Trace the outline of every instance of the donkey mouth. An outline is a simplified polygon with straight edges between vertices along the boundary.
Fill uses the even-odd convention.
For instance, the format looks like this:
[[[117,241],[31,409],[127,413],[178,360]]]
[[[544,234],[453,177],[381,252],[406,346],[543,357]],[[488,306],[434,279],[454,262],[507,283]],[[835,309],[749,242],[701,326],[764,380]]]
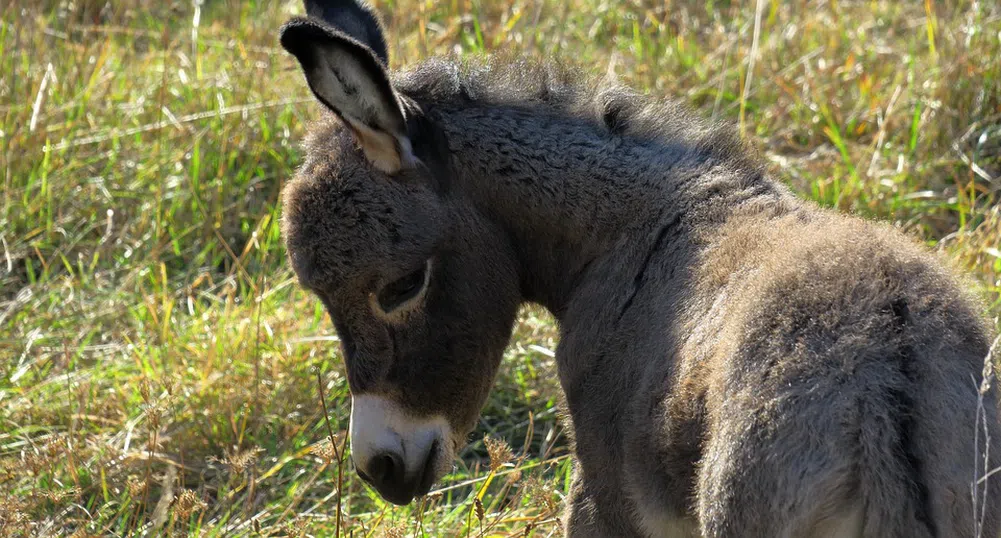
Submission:
[[[419,479],[416,496],[424,496],[429,492],[435,480],[436,470],[436,464],[439,454],[439,440],[435,439],[431,446]]]
[[[359,476],[375,488],[383,499],[399,506],[404,506],[408,504],[416,497],[426,495],[430,490],[435,480],[440,440],[436,439],[432,443],[422,467],[409,481],[392,483],[379,483],[360,469],[355,469]]]

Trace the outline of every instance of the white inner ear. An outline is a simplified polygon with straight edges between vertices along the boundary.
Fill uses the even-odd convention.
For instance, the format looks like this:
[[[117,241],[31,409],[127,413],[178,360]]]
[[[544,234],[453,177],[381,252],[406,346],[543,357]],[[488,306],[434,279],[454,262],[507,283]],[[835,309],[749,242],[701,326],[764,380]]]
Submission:
[[[336,46],[325,47],[321,55],[322,61],[314,70],[313,77],[318,92],[343,115],[355,133],[369,161],[381,171],[392,174],[405,167],[412,167],[416,162],[411,143],[403,129],[404,121],[400,104],[389,89],[381,87],[380,83],[374,80],[352,52]]]
[[[385,103],[383,97],[383,90],[351,52],[337,46],[326,47],[321,57],[326,65],[318,66],[321,84],[325,91],[326,97],[346,115],[361,121],[374,122],[371,126],[386,129],[394,128],[399,124],[401,113],[397,102]]]
[[[375,130],[349,116],[344,117],[352,128],[361,146],[370,162],[378,169],[388,174],[393,174],[404,168],[413,168],[417,161],[413,153],[409,138],[402,136],[391,136],[387,133]]]

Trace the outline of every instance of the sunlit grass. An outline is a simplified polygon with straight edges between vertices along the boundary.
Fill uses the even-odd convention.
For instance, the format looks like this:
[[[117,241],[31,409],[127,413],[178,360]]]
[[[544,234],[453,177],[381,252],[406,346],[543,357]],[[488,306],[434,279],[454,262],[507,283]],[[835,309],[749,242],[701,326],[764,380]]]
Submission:
[[[285,264],[278,231],[278,195],[299,160],[303,127],[317,110],[292,60],[277,47],[276,28],[291,14],[301,12],[298,2],[206,0],[202,3],[130,0],[108,3],[16,0],[2,9],[0,48],[0,536],[61,534],[128,535],[155,528],[190,535],[334,535],[339,484],[316,379],[319,374],[336,443],[342,441],[350,403],[334,332],[320,306],[295,285]],[[707,116],[739,124],[780,179],[821,204],[893,222],[943,251],[977,278],[991,316],[1001,312],[1001,10],[992,2],[938,3],[871,1],[666,2],[403,0],[377,3],[390,33],[392,63],[396,68],[438,52],[479,54],[499,49],[568,57],[599,75],[611,73],[647,92],[681,97]],[[526,309],[473,442],[434,494],[410,508],[389,506],[345,468],[341,536],[547,536],[559,533],[558,517],[571,473],[566,439],[558,423],[558,395],[551,357],[557,334],[548,315]],[[512,446],[510,462],[488,456],[484,434]],[[752,60],[756,4],[761,5],[756,52]]]

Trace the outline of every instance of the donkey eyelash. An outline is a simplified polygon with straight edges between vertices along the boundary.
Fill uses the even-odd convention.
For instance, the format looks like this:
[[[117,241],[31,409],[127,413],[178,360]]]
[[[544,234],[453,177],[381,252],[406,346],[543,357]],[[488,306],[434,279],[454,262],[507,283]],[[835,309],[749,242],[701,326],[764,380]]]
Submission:
[[[413,271],[385,285],[376,293],[372,295],[374,306],[384,314],[392,314],[417,303],[423,296],[429,284],[431,271],[431,259],[429,258],[421,268]]]

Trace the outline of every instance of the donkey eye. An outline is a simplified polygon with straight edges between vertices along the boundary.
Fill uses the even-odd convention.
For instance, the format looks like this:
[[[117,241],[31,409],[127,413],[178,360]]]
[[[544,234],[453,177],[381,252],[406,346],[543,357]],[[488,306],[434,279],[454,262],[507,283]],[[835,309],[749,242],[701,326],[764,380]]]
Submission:
[[[378,293],[377,298],[380,307],[385,312],[389,312],[398,308],[418,295],[424,289],[427,279],[430,265],[426,264],[424,266],[388,284]]]

